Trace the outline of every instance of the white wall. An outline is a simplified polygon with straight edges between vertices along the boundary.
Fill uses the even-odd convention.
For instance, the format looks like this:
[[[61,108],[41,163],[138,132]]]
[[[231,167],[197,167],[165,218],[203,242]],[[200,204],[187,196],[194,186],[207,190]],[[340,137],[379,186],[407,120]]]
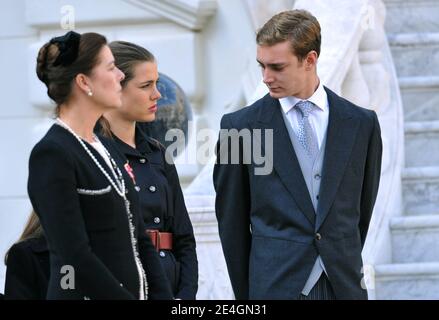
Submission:
[[[0,71],[0,93],[2,100],[0,111],[0,260],[9,247],[19,237],[31,209],[26,190],[28,158],[30,151],[51,124],[50,111],[53,107],[47,98],[44,88],[35,75],[35,62],[37,50],[43,42],[55,35],[65,33],[60,27],[62,5],[73,5],[75,9],[76,27],[77,32],[102,32],[109,40],[120,39],[136,42],[150,49],[158,58],[160,70],[175,79],[188,94],[193,104],[198,127],[219,128],[219,120],[226,106],[235,104],[242,92],[242,77],[248,68],[256,68],[254,34],[244,1],[230,0],[219,0],[217,12],[201,32],[194,32],[170,20],[131,5],[123,0],[98,0],[94,1],[66,0],[6,0],[0,2]],[[5,268],[0,262],[0,292],[3,292]],[[185,176],[185,167],[179,167],[180,175]],[[202,169],[197,165],[196,170]]]
[[[30,210],[30,206],[26,192],[27,170],[27,161],[29,152],[35,141],[33,128],[40,120],[39,111],[32,108],[28,102],[28,95],[27,68],[29,61],[27,61],[27,47],[36,37],[36,33],[24,23],[25,19],[24,0],[10,0],[0,2],[0,68],[1,72],[0,83],[0,95],[2,99],[0,110],[0,215],[0,292],[3,292],[4,275],[5,269],[3,262],[4,253],[20,234]]]

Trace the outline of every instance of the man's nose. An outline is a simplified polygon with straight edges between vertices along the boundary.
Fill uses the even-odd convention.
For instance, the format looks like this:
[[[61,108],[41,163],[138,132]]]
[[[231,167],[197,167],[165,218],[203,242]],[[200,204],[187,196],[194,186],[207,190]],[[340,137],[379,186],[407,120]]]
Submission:
[[[263,82],[266,84],[272,83],[273,81],[273,76],[269,69],[267,68],[263,70]]]

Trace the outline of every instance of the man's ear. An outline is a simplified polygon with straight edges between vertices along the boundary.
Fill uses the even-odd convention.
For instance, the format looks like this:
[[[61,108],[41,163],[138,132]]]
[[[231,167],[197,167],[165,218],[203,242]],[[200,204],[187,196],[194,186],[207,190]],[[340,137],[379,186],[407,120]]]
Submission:
[[[305,64],[306,70],[310,70],[314,67],[315,67],[317,63],[318,55],[316,51],[315,50],[311,50],[307,55],[305,59]]]

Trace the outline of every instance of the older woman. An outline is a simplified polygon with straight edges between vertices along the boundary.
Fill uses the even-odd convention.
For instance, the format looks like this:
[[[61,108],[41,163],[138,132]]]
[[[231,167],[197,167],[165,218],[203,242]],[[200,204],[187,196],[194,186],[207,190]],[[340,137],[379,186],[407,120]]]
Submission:
[[[32,151],[29,162],[28,193],[34,209],[38,214],[46,236],[50,253],[51,271],[47,295],[47,299],[136,299],[159,298],[168,299],[173,298],[151,240],[144,234],[143,220],[139,214],[137,196],[132,179],[123,165],[124,159],[109,141],[94,135],[93,130],[96,122],[105,112],[122,106],[120,81],[124,79],[124,75],[115,65],[114,58],[104,36],[94,33],[79,34],[72,31],[61,37],[53,38],[40,49],[37,61],[37,76],[45,83],[49,97],[57,104],[56,112],[57,116],[56,122]]]

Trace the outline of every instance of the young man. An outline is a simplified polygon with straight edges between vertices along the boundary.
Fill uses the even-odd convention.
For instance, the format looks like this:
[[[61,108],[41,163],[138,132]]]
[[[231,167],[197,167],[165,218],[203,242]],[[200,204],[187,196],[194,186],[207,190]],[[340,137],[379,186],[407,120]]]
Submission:
[[[222,116],[221,129],[249,130],[253,132],[258,129],[265,133],[259,140],[266,157],[272,157],[273,170],[267,174],[257,174],[258,161],[252,156],[248,141],[239,138],[238,150],[233,150],[233,135],[221,135],[217,147],[218,158],[214,171],[214,184],[216,192],[216,211],[221,241],[236,299],[367,299],[367,290],[361,286],[362,272],[362,251],[377,194],[380,176],[382,151],[379,123],[375,112],[361,108],[340,97],[321,84],[316,69],[321,44],[320,25],[314,16],[303,10],[293,10],[274,15],[257,33],[257,60],[262,69],[263,79],[270,93],[244,109]],[[273,132],[272,143],[267,138],[269,129]],[[256,145],[256,138],[251,138],[252,146]],[[234,156],[238,161],[231,161]]]

